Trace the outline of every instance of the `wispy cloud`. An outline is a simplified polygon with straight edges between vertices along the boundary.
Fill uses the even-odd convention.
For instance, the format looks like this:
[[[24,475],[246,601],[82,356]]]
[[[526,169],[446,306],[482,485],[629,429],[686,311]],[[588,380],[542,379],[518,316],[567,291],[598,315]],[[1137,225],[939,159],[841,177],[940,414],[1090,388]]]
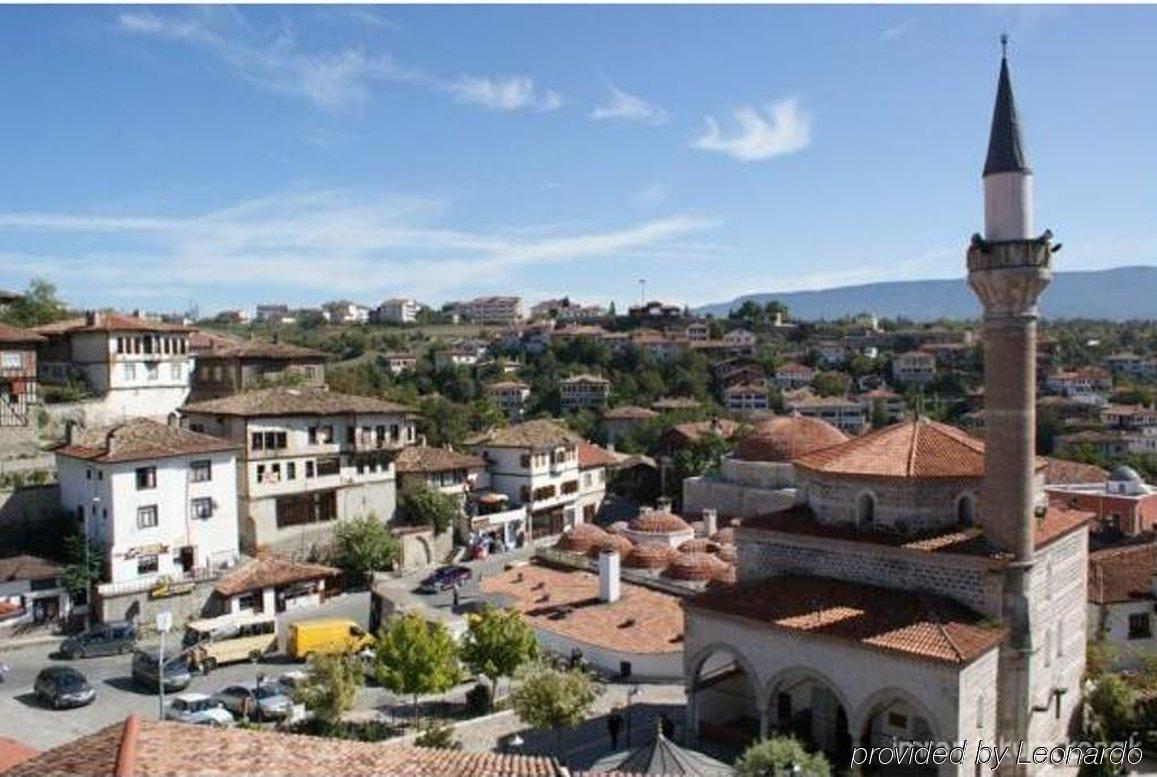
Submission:
[[[277,294],[314,299],[329,294],[371,298],[387,292],[433,297],[527,281],[537,268],[574,261],[623,261],[663,253],[673,257],[702,256],[704,246],[684,246],[686,238],[716,226],[717,220],[693,214],[674,214],[602,229],[497,229],[464,231],[445,226],[451,203],[438,197],[388,195],[342,190],[301,190],[243,202],[214,211],[184,216],[141,214],[38,213],[0,212],[0,249],[7,277],[23,272],[65,279],[86,278],[82,286],[64,291],[74,297],[102,294],[124,298],[123,285],[145,296],[203,294],[211,298],[246,295],[253,299]],[[70,243],[79,235],[90,237],[82,245],[101,245],[101,249],[69,255],[2,253],[10,238],[67,239]]]
[[[900,21],[885,28],[880,34],[880,39],[883,43],[897,40],[906,37],[915,32],[917,26],[915,19],[906,19]]]
[[[423,68],[399,65],[390,55],[353,46],[322,52],[302,46],[291,28],[285,27],[273,31],[256,29],[239,10],[220,6],[197,6],[188,10],[159,12],[146,9],[123,11],[117,18],[118,27],[126,33],[179,42],[204,51],[239,78],[270,91],[303,98],[319,109],[334,111],[360,110],[369,100],[373,85],[385,82],[406,83],[450,94],[459,102],[507,111],[529,109],[546,113],[562,105],[560,94],[537,86],[529,76],[488,77],[476,75],[448,78],[427,72]],[[368,9],[351,8],[351,20],[386,28],[393,23]]]
[[[528,109],[540,112],[552,111],[562,106],[562,98],[557,92],[538,88],[531,77],[525,76],[491,77],[467,75],[445,84],[445,88],[460,102],[479,105],[490,109],[504,111],[515,111]]]
[[[614,120],[646,123],[656,125],[667,123],[669,117],[668,112],[660,106],[623,90],[612,84],[607,85],[608,94],[605,101],[594,108],[590,115],[593,120]]]
[[[764,108],[748,105],[741,106],[732,112],[738,129],[730,134],[724,132],[719,123],[713,116],[706,116],[706,131],[692,142],[692,148],[726,154],[741,161],[760,161],[791,154],[807,148],[811,141],[811,117],[800,108],[798,98],[788,98]]]
[[[344,9],[349,17],[355,21],[371,27],[393,31],[399,30],[401,26],[392,20],[372,9],[364,6],[348,6]]]
[[[653,182],[643,187],[634,193],[631,197],[631,203],[639,208],[648,209],[655,208],[663,204],[667,199],[669,192],[668,188],[663,182]]]

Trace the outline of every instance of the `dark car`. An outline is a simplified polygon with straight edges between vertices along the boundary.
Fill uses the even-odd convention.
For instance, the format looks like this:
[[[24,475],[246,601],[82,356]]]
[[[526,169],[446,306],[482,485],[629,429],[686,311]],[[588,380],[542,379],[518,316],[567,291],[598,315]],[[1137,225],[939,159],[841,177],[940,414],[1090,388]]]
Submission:
[[[469,568],[462,566],[444,566],[439,568],[420,582],[420,590],[427,593],[434,593],[451,589],[468,581],[472,578],[472,572]]]
[[[94,701],[96,693],[83,674],[69,666],[52,666],[44,669],[37,675],[34,686],[35,697],[43,703],[55,709],[63,709],[84,706]]]
[[[81,634],[67,639],[62,644],[60,650],[61,655],[69,659],[125,654],[133,650],[137,637],[136,625],[130,621],[118,621],[95,625]]]
[[[132,678],[140,685],[154,692],[158,690],[160,673],[158,669],[159,657],[157,647],[139,649],[134,652],[132,664]],[[177,655],[166,657],[163,675],[165,692],[183,691],[191,682],[191,675],[188,665],[187,654],[181,653]]]

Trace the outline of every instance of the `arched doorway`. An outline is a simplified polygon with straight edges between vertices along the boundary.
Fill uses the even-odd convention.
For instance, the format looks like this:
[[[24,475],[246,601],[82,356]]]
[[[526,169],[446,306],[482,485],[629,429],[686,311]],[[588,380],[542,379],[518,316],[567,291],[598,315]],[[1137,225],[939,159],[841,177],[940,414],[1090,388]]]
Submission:
[[[824,752],[834,767],[841,768],[850,763],[852,744],[848,721],[848,713],[842,697],[831,683],[813,671],[800,669],[788,672],[775,680],[770,687],[769,700],[769,724],[776,732],[795,736],[810,749]]]
[[[696,733],[701,738],[742,749],[759,736],[761,715],[756,692],[756,679],[751,670],[735,651],[725,646],[717,646],[704,651],[695,667],[688,701],[691,708],[691,719],[695,721]]]
[[[857,502],[857,523],[862,526],[872,526],[875,522],[876,514],[876,500],[874,495],[870,492],[864,492],[859,495]]]
[[[965,527],[970,527],[974,525],[975,521],[975,505],[973,497],[969,494],[965,494],[960,496],[957,502],[957,521],[960,526]]]
[[[916,745],[937,741],[933,724],[925,710],[900,691],[879,693],[869,703],[860,735],[860,746],[867,748],[885,748],[900,754],[906,744]],[[861,771],[865,774],[884,775],[903,775],[907,777],[921,777],[939,774],[936,765],[925,766],[906,762],[902,765],[892,764],[866,764]]]

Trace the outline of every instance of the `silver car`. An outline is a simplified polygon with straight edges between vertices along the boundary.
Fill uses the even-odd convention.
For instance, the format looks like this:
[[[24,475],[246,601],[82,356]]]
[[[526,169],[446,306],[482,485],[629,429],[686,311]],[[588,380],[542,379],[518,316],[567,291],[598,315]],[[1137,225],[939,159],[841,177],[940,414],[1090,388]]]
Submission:
[[[286,693],[285,687],[278,683],[267,682],[260,684],[255,683],[231,685],[220,690],[213,698],[227,710],[237,716],[263,721],[270,720],[282,720],[290,716],[293,706],[293,702]]]
[[[165,712],[165,719],[191,724],[225,727],[233,726],[235,721],[231,713],[224,708],[221,703],[207,694],[190,692],[175,695],[167,706]]]

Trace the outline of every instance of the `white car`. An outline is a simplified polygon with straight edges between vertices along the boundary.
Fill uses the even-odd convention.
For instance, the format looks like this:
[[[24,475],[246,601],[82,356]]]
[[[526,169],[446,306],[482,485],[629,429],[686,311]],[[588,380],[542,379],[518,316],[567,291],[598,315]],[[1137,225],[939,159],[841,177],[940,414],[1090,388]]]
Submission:
[[[231,713],[223,707],[221,703],[207,694],[190,692],[174,695],[165,712],[165,719],[184,723],[225,727],[233,726],[235,721]]]

